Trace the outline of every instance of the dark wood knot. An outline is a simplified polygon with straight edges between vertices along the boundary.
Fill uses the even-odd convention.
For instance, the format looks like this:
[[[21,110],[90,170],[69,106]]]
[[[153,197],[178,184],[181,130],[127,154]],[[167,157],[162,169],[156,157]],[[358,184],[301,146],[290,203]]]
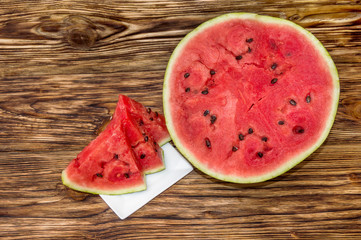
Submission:
[[[61,40],[67,43],[74,48],[83,50],[87,50],[94,47],[95,43],[102,40],[104,41],[108,38],[116,35],[119,37],[123,36],[127,34],[128,26],[126,23],[108,18],[103,18],[92,16],[85,17],[80,15],[74,15],[54,14],[52,15],[39,18],[39,23],[32,27],[31,32],[36,35],[41,36],[41,38],[54,39]]]
[[[85,17],[76,15],[65,16],[57,16],[55,15],[40,19],[40,23],[33,27],[32,32],[43,37],[50,39],[62,39],[69,43],[73,48],[85,50],[90,49],[95,43],[99,39],[97,26],[89,19]]]
[[[96,29],[96,25],[94,24],[88,19],[84,17],[80,16],[70,16],[66,18],[65,17],[64,22],[66,31],[65,34],[65,38],[70,45],[75,48],[80,49],[86,50],[91,48],[94,44],[98,38],[98,35]]]

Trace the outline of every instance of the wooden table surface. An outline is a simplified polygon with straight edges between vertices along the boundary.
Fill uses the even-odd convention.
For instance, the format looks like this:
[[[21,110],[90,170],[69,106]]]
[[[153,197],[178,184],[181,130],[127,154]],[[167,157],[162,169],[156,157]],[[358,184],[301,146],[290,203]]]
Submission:
[[[0,186],[0,239],[203,239],[361,239],[361,2],[348,0],[288,1],[148,1],[144,0],[128,1],[93,0],[39,1],[2,0],[0,4]],[[178,42],[189,32],[204,21],[225,13],[242,11],[251,12],[289,19],[308,29],[324,44],[337,65],[341,83],[341,92],[338,113],[332,130],[324,145],[302,163],[284,175],[260,184],[241,185],[215,180],[196,170],[191,173],[125,220],[120,220],[99,196],[75,192],[62,185],[60,174],[74,156],[95,137],[99,128],[112,115],[119,93],[125,94],[162,113],[162,84],[167,61]]]

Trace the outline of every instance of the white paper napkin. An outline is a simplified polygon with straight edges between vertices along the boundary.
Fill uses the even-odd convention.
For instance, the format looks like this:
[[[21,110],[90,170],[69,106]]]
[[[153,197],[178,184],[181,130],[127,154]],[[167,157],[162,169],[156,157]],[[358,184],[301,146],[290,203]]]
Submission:
[[[162,171],[157,173],[150,174],[145,177],[147,188],[145,191],[138,192],[121,195],[100,195],[101,197],[118,216],[122,219],[126,218],[133,213],[143,206],[155,197],[174,184],[193,170],[193,168],[189,162],[169,143],[168,143],[162,146],[164,153],[164,160],[166,168]]]

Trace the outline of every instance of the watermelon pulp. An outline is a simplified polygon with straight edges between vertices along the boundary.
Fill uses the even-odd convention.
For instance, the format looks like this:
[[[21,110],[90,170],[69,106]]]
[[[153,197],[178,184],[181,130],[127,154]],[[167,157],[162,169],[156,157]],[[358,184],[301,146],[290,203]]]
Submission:
[[[142,104],[124,95],[119,95],[119,102],[126,108],[130,115],[133,120],[138,123],[138,125],[146,134],[150,136],[161,146],[170,141],[171,139],[165,123],[165,119],[163,115],[158,113],[159,112],[154,112],[149,108],[144,107]]]
[[[70,162],[66,169],[62,173],[62,178],[64,185],[79,191],[87,192],[97,194],[120,194],[145,190],[144,174],[152,173],[163,170],[165,167],[163,161],[163,152],[157,143],[159,142],[163,144],[170,139],[163,116],[157,113],[152,113],[141,104],[123,95],[119,95],[119,100],[111,120],[104,130]],[[144,127],[144,121],[147,127]]]
[[[207,174],[219,179],[232,182],[245,183],[261,182],[279,175],[293,167],[307,157],[321,145],[328,135],[336,114],[339,95],[339,82],[336,68],[330,56],[318,40],[310,33],[301,27],[287,20],[247,13],[234,13],[220,16],[201,25],[185,37],[173,52],[166,70],[163,94],[163,103],[167,126],[174,143],[182,154],[196,167]]]
[[[122,126],[114,121],[111,121],[103,132],[79,153],[76,158],[72,160],[62,174],[62,178],[64,185],[76,190],[86,192],[97,194],[120,194],[138,191],[145,190],[146,186],[144,180],[144,175],[141,171],[141,167],[137,161],[131,148],[125,136]]]
[[[165,168],[163,161],[163,151],[158,144],[154,139],[152,135],[149,135],[144,131],[142,123],[139,127],[139,123],[132,117],[130,113],[123,104],[118,104],[113,116],[118,121],[123,123],[125,133],[127,137],[139,164],[142,172],[148,174],[160,171]],[[122,96],[119,101],[124,100]]]

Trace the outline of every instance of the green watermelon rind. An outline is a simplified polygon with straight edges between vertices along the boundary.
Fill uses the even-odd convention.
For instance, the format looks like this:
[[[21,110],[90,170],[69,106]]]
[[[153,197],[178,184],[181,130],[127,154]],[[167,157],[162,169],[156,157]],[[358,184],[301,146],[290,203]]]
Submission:
[[[230,182],[241,183],[253,183],[262,182],[276,177],[286,172],[301,162],[305,159],[321,146],[326,139],[331,129],[336,116],[340,92],[339,79],[337,69],[331,57],[320,41],[310,32],[297,24],[287,20],[268,16],[239,12],[241,13],[231,13],[222,15],[203,23],[191,32],[186,35],[179,43],[172,54],[168,63],[165,74],[163,88],[163,105],[167,128],[174,143],[183,156],[187,158],[193,165],[201,171],[217,179]],[[170,90],[168,86],[168,81],[174,64],[177,60],[178,56],[183,48],[191,38],[203,30],[213,25],[231,19],[254,19],[263,22],[290,26],[296,29],[312,42],[315,47],[319,51],[326,63],[332,77],[334,86],[333,99],[333,105],[329,115],[329,119],[322,134],[318,140],[313,146],[275,170],[260,176],[248,177],[242,177],[231,175],[227,175],[221,174],[209,169],[207,166],[199,162],[195,156],[183,146],[180,139],[178,139],[175,128],[172,121],[172,117],[170,111],[171,106],[168,100],[170,96]]]
[[[67,175],[66,169],[62,171],[62,181],[64,185],[74,190],[94,194],[113,195],[117,195],[131,193],[136,192],[143,191],[147,189],[145,181],[141,184],[137,186],[133,186],[125,189],[113,190],[102,190],[98,188],[91,188],[79,185],[69,179]]]
[[[81,186],[70,180],[67,176],[66,169],[62,171],[62,183],[66,186],[72,189],[79,191],[93,194],[112,195],[118,195],[136,192],[143,191],[147,190],[146,182],[138,186],[134,186],[126,189],[114,190],[103,190],[92,188]],[[164,152],[162,148],[159,148],[161,152],[162,156],[162,160],[164,164],[160,168],[154,169],[151,170],[153,171],[148,171],[143,173],[143,177],[144,179],[144,175],[156,173],[161,171],[165,169],[166,167],[164,161]]]
[[[171,141],[171,138],[172,137],[168,136],[162,139],[157,142],[160,147]]]
[[[163,149],[159,147],[160,152],[161,150],[161,155],[162,155],[161,159],[163,163],[163,165],[162,165],[158,168],[150,169],[152,170],[144,171],[145,176],[146,175],[156,173],[162,171],[166,168],[164,160],[164,153]],[[160,144],[157,145],[161,146]]]

